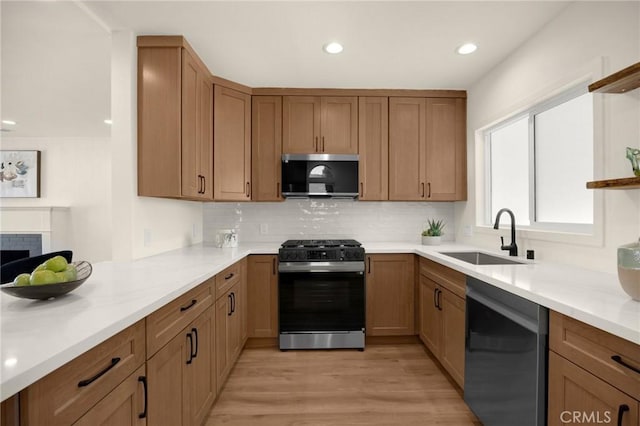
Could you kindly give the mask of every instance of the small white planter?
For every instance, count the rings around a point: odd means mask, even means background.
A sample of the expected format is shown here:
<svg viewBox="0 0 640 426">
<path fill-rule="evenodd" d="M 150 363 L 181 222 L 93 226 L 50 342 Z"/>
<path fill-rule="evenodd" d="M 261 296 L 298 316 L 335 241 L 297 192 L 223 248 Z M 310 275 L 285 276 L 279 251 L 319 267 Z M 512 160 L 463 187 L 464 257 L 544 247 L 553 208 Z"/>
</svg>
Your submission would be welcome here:
<svg viewBox="0 0 640 426">
<path fill-rule="evenodd" d="M 440 245 L 441 243 L 441 236 L 422 236 L 422 245 Z"/>
</svg>

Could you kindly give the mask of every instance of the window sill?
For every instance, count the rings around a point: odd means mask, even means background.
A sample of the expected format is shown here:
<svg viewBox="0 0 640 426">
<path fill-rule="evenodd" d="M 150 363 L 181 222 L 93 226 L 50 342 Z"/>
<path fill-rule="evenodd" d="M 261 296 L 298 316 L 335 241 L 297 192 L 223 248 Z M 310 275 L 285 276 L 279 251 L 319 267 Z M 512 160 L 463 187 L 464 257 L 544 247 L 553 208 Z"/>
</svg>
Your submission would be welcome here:
<svg viewBox="0 0 640 426">
<path fill-rule="evenodd" d="M 602 247 L 604 243 L 603 236 L 595 224 L 593 233 L 589 234 L 567 232 L 536 229 L 528 227 L 520 227 L 516 226 L 516 238 L 556 243 L 562 243 L 576 245 L 595 247 Z M 476 225 L 475 232 L 481 235 L 497 235 L 498 232 L 502 233 L 510 230 L 510 225 L 501 226 L 499 230 L 495 230 L 492 226 Z"/>
</svg>

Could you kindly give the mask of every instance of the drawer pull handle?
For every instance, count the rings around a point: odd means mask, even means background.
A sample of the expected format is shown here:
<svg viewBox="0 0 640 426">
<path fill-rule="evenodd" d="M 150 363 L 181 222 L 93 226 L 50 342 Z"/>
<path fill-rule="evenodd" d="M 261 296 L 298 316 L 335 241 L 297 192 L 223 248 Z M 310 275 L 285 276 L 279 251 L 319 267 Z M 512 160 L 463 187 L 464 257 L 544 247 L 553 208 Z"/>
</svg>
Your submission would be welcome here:
<svg viewBox="0 0 640 426">
<path fill-rule="evenodd" d="M 618 411 L 618 415 L 617 426 L 622 426 L 623 417 L 624 413 L 630 410 L 629 406 L 625 404 L 621 404 L 623 405 L 620 405 Z"/>
<path fill-rule="evenodd" d="M 186 336 L 189 341 L 189 358 L 186 362 L 187 365 L 191 364 L 194 357 L 193 355 L 194 349 L 194 343 L 193 336 L 191 333 L 187 333 Z"/>
<path fill-rule="evenodd" d="M 235 299 L 235 293 L 233 292 L 231 292 L 232 304 L 232 310 L 231 312 L 232 314 L 235 313 L 236 306 Z"/>
<path fill-rule="evenodd" d="M 195 300 L 194 298 L 189 305 L 185 306 L 180 308 L 180 311 L 183 312 L 188 310 L 194 306 L 197 302 L 196 298 Z"/>
<path fill-rule="evenodd" d="M 144 376 L 139 376 L 137 380 L 143 384 L 144 394 L 144 409 L 142 413 L 138 415 L 138 418 L 142 419 L 147 417 L 148 399 L 147 378 Z"/>
<path fill-rule="evenodd" d="M 272 258 L 272 274 L 275 275 L 276 273 L 276 258 L 274 258 L 276 257 Z"/>
<path fill-rule="evenodd" d="M 611 356 L 611 359 L 617 363 L 635 372 L 640 374 L 640 369 L 628 364 L 622 360 L 621 356 L 617 355 L 613 355 L 615 356 Z"/>
<path fill-rule="evenodd" d="M 232 295 L 230 294 L 227 295 L 229 301 L 228 310 L 228 316 L 231 316 L 233 313 L 233 308 Z"/>
<path fill-rule="evenodd" d="M 116 364 L 120 362 L 121 358 L 120 357 L 116 357 L 111 359 L 111 361 L 110 365 L 106 367 L 106 368 L 99 372 L 94 376 L 88 379 L 78 382 L 78 387 L 85 387 L 89 385 L 102 376 L 115 366 Z"/>
<path fill-rule="evenodd" d="M 234 275 L 234 273 L 231 273 L 223 278 L 226 280 L 227 280 L 231 279 Z"/>
<path fill-rule="evenodd" d="M 437 298 L 437 306 L 438 310 L 442 311 L 443 309 L 441 304 L 441 300 L 442 290 L 438 289 L 436 290 L 438 291 Z"/>
</svg>

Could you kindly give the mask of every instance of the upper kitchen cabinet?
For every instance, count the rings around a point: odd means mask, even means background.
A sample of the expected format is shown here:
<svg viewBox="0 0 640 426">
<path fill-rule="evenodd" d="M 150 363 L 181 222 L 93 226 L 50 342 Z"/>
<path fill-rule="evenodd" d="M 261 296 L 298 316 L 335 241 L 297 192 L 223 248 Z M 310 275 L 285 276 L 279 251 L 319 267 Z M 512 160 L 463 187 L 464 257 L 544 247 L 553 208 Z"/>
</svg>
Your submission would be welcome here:
<svg viewBox="0 0 640 426">
<path fill-rule="evenodd" d="M 391 97 L 389 101 L 389 200 L 401 200 L 405 201 L 424 200 L 426 196 L 426 167 L 425 163 L 426 157 L 426 100 L 422 98 L 410 98 Z"/>
<path fill-rule="evenodd" d="M 214 192 L 214 200 L 219 201 L 251 201 L 251 98 L 249 94 L 215 84 L 214 91 Z"/>
<path fill-rule="evenodd" d="M 182 36 L 140 36 L 138 40 L 138 194 L 142 196 L 195 199 L 213 199 L 213 168 L 212 77 L 206 67 Z"/>
<path fill-rule="evenodd" d="M 440 201 L 466 200 L 466 111 L 465 100 L 460 98 L 426 98 L 426 166 L 427 200 Z"/>
<path fill-rule="evenodd" d="M 252 141 L 251 145 L 252 167 L 252 201 L 281 201 L 281 165 L 282 143 L 282 96 L 252 96 Z"/>
<path fill-rule="evenodd" d="M 388 97 L 359 97 L 359 138 L 358 142 L 359 162 L 359 200 L 368 201 L 380 201 L 389 199 L 389 169 L 388 165 L 389 159 L 388 120 Z"/>
<path fill-rule="evenodd" d="M 466 199 L 466 129 L 465 98 L 435 98 L 391 97 L 389 101 L 389 200 L 457 201 Z"/>
<path fill-rule="evenodd" d="M 283 152 L 289 154 L 304 154 L 317 153 L 340 154 L 356 154 L 358 150 L 358 101 L 356 96 L 338 96 L 334 97 L 324 96 L 283 96 Z"/>
</svg>

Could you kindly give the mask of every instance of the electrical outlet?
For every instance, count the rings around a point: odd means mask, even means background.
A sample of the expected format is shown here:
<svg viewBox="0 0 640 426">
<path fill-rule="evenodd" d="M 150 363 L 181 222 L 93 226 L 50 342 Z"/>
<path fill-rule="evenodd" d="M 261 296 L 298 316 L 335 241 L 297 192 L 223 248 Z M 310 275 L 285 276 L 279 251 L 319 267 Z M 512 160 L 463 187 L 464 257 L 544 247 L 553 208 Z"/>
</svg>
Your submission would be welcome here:
<svg viewBox="0 0 640 426">
<path fill-rule="evenodd" d="M 268 224 L 264 223 L 260 224 L 260 233 L 261 235 L 265 235 L 268 234 Z"/>
<path fill-rule="evenodd" d="M 145 227 L 144 232 L 144 246 L 148 246 L 151 244 L 152 238 L 152 234 L 150 229 L 146 229 Z"/>
<path fill-rule="evenodd" d="M 463 235 L 467 237 L 472 237 L 473 235 L 473 229 L 471 225 L 465 225 L 463 229 Z"/>
</svg>

